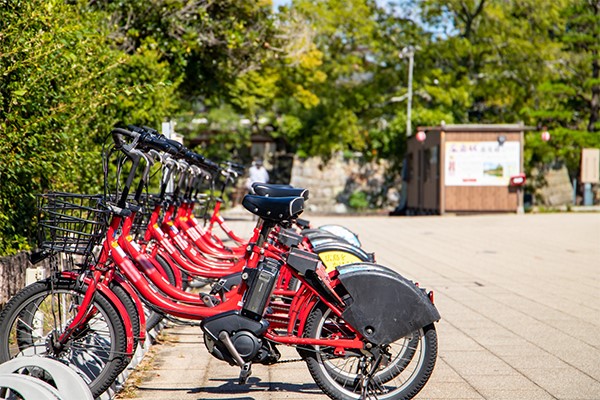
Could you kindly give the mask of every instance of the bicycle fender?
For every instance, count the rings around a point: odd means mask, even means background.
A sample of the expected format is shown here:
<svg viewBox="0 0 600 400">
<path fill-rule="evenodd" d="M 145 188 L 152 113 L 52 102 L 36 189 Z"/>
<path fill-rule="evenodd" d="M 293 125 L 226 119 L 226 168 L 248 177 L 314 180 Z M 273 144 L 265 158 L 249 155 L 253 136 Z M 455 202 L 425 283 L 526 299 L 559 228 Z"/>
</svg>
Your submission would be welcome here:
<svg viewBox="0 0 600 400">
<path fill-rule="evenodd" d="M 126 350 L 126 356 L 132 357 L 135 350 L 133 347 L 134 342 L 133 335 L 133 331 L 132 324 L 129 318 L 129 314 L 127 310 L 117 295 L 112 292 L 108 286 L 103 283 L 98 283 L 98 290 L 109 299 L 110 302 L 115 306 L 122 317 L 123 320 L 127 338 L 126 341 L 127 345 Z"/>
<path fill-rule="evenodd" d="M 129 320 L 127 310 L 121 301 L 110 289 L 106 284 L 99 282 L 96 287 L 99 292 L 107 298 L 110 303 L 114 305 L 117 310 L 122 317 L 127 338 L 126 341 L 127 345 L 126 350 L 126 355 L 130 357 L 134 354 L 133 343 L 134 343 L 133 332 L 131 321 Z M 77 279 L 78 274 L 72 271 L 63 271 L 60 277 L 64 279 Z M 85 277 L 83 281 L 87 285 L 91 284 L 91 280 L 89 277 Z"/>
<path fill-rule="evenodd" d="M 138 339 L 142 344 L 146 339 L 146 318 L 144 312 L 143 305 L 138 295 L 133 288 L 130 283 L 121 276 L 115 273 L 114 280 L 115 284 L 117 284 L 126 291 L 131 298 L 134 302 L 138 315 L 140 327 L 140 335 Z"/>
<path fill-rule="evenodd" d="M 339 279 L 351 298 L 342 314 L 342 318 L 356 329 L 368 340 L 377 345 L 391 343 L 440 319 L 440 314 L 429 298 L 427 294 L 412 282 L 391 269 L 380 265 L 368 263 L 356 263 L 338 267 Z"/>
</svg>

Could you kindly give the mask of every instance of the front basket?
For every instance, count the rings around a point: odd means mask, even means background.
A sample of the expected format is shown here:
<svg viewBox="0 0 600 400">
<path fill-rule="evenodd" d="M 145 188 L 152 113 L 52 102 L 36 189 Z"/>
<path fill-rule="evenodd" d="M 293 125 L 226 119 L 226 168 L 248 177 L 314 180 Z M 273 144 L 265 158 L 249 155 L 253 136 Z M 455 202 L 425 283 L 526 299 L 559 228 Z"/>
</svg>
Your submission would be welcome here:
<svg viewBox="0 0 600 400">
<path fill-rule="evenodd" d="M 84 255 L 89 255 L 105 234 L 108 223 L 109 212 L 103 205 L 102 197 L 98 195 L 87 195 L 55 192 L 37 195 L 39 214 L 39 247 L 55 252 L 70 253 Z"/>
</svg>

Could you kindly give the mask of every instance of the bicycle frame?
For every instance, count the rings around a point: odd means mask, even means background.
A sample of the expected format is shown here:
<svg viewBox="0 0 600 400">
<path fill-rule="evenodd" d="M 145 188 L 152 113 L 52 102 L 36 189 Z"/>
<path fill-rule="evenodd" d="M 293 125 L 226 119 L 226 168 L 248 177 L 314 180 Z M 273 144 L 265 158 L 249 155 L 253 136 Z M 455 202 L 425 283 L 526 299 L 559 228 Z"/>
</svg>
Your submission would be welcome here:
<svg viewBox="0 0 600 400">
<path fill-rule="evenodd" d="M 64 345 L 67 343 L 73 333 L 76 332 L 77 328 L 86 324 L 96 313 L 96 309 L 90 305 L 97 290 L 108 298 L 111 303 L 116 307 L 122 317 L 126 333 L 127 339 L 126 356 L 131 357 L 135 350 L 133 347 L 134 342 L 133 329 L 131 321 L 128 317 L 128 312 L 123 304 L 107 285 L 103 280 L 102 271 L 92 270 L 92 277 L 83 277 L 83 282 L 87 284 L 88 288 L 85 293 L 84 298 L 79 306 L 76 315 L 58 338 L 58 342 Z M 76 273 L 71 271 L 66 271 L 61 273 L 62 278 L 77 280 L 80 276 Z M 140 320 L 140 328 L 142 325 L 142 320 Z M 145 331 L 145 319 L 143 325 Z"/>
<path fill-rule="evenodd" d="M 178 303 L 166 298 L 153 289 L 121 246 L 115 233 L 123 217 L 114 216 L 107 233 L 98 265 L 102 268 L 93 268 L 93 278 L 87 278 L 88 288 L 83 302 L 76 316 L 60 339 L 65 342 L 68 338 L 85 319 L 88 312 L 84 309 L 96 291 L 103 293 L 114 303 L 127 321 L 128 353 L 132 352 L 133 334 L 130 321 L 126 318 L 128 314 L 121 302 L 111 291 L 107 284 L 118 275 L 109 267 L 111 260 L 127 282 L 131 283 L 136 292 L 154 307 L 177 318 L 200 320 L 227 311 L 240 309 L 240 303 L 248 286 L 244 283 L 222 303 L 212 307 Z M 329 307 L 335 315 L 341 316 L 343 310 L 330 302 L 308 283 L 303 276 L 288 268 L 293 276 L 302 283 L 302 290 L 294 296 L 290 310 L 290 316 L 285 322 L 273 323 L 264 337 L 277 343 L 288 345 L 297 345 L 330 346 L 338 348 L 352 348 L 359 349 L 363 347 L 360 334 L 348 326 L 348 329 L 356 334 L 356 338 L 351 340 L 333 339 L 315 339 L 302 337 L 304 333 L 304 326 L 309 313 L 317 302 L 321 301 Z M 255 245 L 248 260 L 247 268 L 256 268 L 262 255 L 281 259 L 280 255 Z M 145 263 L 139 265 L 145 274 L 151 268 L 151 264 Z M 77 279 L 77 273 L 63 273 L 64 278 Z M 287 334 L 278 334 L 275 330 L 285 327 Z M 267 320 L 277 318 L 276 314 L 264 316 Z"/>
<path fill-rule="evenodd" d="M 206 231 L 208 234 L 213 231 L 214 223 L 218 224 L 219 226 L 227 236 L 239 244 L 244 245 L 245 241 L 244 239 L 236 235 L 230 227 L 226 223 L 220 212 L 221 207 L 222 203 L 222 199 L 216 197 L 215 204 L 212 215 L 209 221 L 208 227 Z M 223 242 L 215 235 L 210 235 L 210 238 L 214 240 L 222 246 L 224 246 Z"/>
<path fill-rule="evenodd" d="M 185 232 L 199 249 L 217 253 L 222 257 L 226 257 L 230 258 L 244 255 L 246 250 L 247 240 L 243 241 L 238 247 L 226 247 L 220 239 L 216 235 L 212 234 L 212 229 L 204 230 L 197 222 L 193 214 L 194 203 L 190 201 L 185 201 L 178 209 L 173 221 L 177 228 Z M 234 233 L 230 230 L 233 235 Z M 221 219 L 223 218 L 219 215 Z"/>
</svg>

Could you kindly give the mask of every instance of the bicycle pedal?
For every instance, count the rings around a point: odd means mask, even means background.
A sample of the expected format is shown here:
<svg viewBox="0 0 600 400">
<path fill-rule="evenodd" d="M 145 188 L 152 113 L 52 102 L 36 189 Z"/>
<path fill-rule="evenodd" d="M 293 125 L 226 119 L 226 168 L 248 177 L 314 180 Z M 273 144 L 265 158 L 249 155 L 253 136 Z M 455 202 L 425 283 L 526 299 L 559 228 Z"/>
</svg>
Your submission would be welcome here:
<svg viewBox="0 0 600 400">
<path fill-rule="evenodd" d="M 219 304 L 220 304 L 220 300 L 216 297 L 212 295 L 204 293 L 200 293 L 201 299 L 206 306 L 210 307 L 214 307 Z"/>
<path fill-rule="evenodd" d="M 248 377 L 252 375 L 251 367 L 251 363 L 243 363 L 245 364 L 241 367 L 240 376 L 239 374 L 238 384 L 242 385 L 247 383 Z"/>
<path fill-rule="evenodd" d="M 213 295 L 218 294 L 225 286 L 227 282 L 225 279 L 220 279 L 219 281 L 212 286 L 210 294 Z"/>
</svg>

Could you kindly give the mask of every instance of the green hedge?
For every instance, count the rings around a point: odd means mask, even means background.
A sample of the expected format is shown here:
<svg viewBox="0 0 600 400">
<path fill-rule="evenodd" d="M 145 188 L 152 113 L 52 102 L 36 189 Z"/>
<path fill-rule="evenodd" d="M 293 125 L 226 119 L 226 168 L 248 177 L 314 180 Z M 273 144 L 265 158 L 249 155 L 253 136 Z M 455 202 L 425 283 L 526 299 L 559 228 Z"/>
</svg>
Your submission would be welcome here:
<svg viewBox="0 0 600 400">
<path fill-rule="evenodd" d="M 168 65 L 161 63 L 158 54 L 149 47 L 142 47 L 134 54 L 127 54 L 111 46 L 109 16 L 101 12 L 89 12 L 80 4 L 68 4 L 63 1 L 28 0 L 11 2 L 0 9 L 0 183 L 0 255 L 8 255 L 34 246 L 35 194 L 49 189 L 79 192 L 98 192 L 102 184 L 101 153 L 102 144 L 111 127 L 123 122 L 158 125 L 172 107 L 172 98 L 176 85 L 168 81 Z"/>
</svg>

